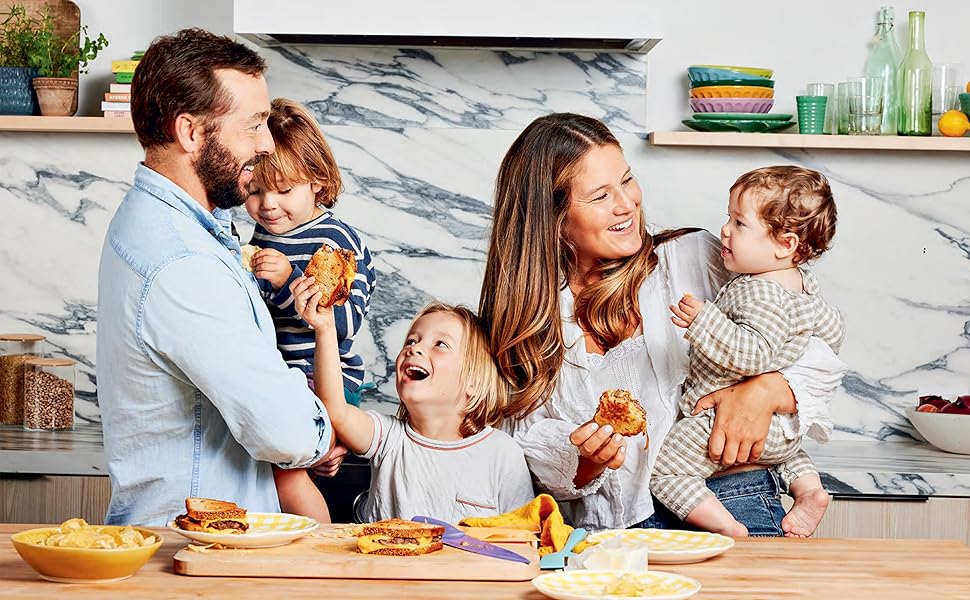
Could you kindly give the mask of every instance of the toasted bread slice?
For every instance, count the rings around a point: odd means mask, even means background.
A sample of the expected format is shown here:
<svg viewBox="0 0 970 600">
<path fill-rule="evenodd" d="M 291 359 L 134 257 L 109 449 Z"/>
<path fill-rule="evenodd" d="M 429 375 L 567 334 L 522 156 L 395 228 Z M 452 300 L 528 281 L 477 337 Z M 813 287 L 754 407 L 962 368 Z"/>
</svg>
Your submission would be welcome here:
<svg viewBox="0 0 970 600">
<path fill-rule="evenodd" d="M 319 306 L 324 307 L 335 305 L 342 305 L 350 295 L 351 287 L 356 276 L 356 255 L 352 251 L 340 248 L 333 251 L 328 245 L 324 245 L 313 254 L 309 263 L 304 271 L 305 275 L 315 278 L 318 286 L 322 292 L 322 296 Z"/>
<path fill-rule="evenodd" d="M 647 420 L 645 410 L 629 391 L 620 389 L 612 389 L 602 392 L 597 410 L 593 417 L 593 421 L 602 426 L 609 424 L 613 427 L 614 431 L 625 436 L 632 436 L 647 432 Z"/>
<path fill-rule="evenodd" d="M 215 533 L 243 533 L 248 529 L 247 510 L 232 502 L 205 498 L 189 497 L 185 499 L 186 513 L 175 518 L 176 526 L 182 529 Z"/>
<path fill-rule="evenodd" d="M 441 539 L 445 532 L 444 527 L 395 518 L 362 525 L 356 530 L 358 551 L 367 554 L 398 556 L 416 556 L 441 550 L 443 546 Z"/>
</svg>

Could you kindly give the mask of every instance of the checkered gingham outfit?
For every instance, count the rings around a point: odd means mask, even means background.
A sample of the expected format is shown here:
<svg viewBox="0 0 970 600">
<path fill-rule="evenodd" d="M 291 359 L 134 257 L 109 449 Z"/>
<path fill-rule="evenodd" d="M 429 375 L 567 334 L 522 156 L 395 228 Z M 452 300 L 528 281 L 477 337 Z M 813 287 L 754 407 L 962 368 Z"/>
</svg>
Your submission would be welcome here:
<svg viewBox="0 0 970 600">
<path fill-rule="evenodd" d="M 744 275 L 737 276 L 722 288 L 713 303 L 707 302 L 688 329 L 685 336 L 690 343 L 690 360 L 680 407 L 683 417 L 674 426 L 664 441 L 651 477 L 651 493 L 682 519 L 707 496 L 711 494 L 704 480 L 723 468 L 708 458 L 708 443 L 714 420 L 714 410 L 708 410 L 696 416 L 690 416 L 696 402 L 709 393 L 735 384 L 747 377 L 778 370 L 790 366 L 800 358 L 812 336 L 819 337 L 837 353 L 843 340 L 844 330 L 840 313 L 818 296 L 818 282 L 810 272 L 802 269 L 804 294 L 793 294 L 776 282 Z M 779 473 L 787 484 L 800 476 L 817 471 L 811 460 L 801 448 L 801 436 L 790 439 L 785 434 L 778 415 L 773 415 L 760 464 L 780 465 Z"/>
</svg>

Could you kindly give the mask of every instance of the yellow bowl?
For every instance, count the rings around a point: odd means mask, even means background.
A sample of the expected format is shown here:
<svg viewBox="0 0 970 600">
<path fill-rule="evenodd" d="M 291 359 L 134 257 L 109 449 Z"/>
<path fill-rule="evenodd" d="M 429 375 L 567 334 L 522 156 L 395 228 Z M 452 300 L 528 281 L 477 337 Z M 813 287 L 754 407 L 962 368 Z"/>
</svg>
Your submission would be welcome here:
<svg viewBox="0 0 970 600">
<path fill-rule="evenodd" d="M 48 546 L 42 544 L 51 534 L 60 532 L 58 527 L 46 527 L 23 531 L 13 535 L 11 539 L 15 548 L 20 555 L 43 579 L 65 583 L 104 583 L 123 580 L 129 577 L 144 565 L 152 557 L 162 544 L 161 537 L 156 533 L 140 528 L 134 528 L 145 536 L 154 536 L 157 541 L 153 545 L 123 549 L 95 549 Z M 123 526 L 98 526 L 106 531 L 123 529 Z"/>
<path fill-rule="evenodd" d="M 712 85 L 714 86 L 709 86 L 690 88 L 690 98 L 773 98 L 773 88 L 761 86 Z"/>
<path fill-rule="evenodd" d="M 717 69 L 722 69 L 738 71 L 760 77 L 771 78 L 773 74 L 773 70 L 771 69 L 754 67 L 722 65 L 708 65 L 690 65 L 694 67 Z"/>
</svg>

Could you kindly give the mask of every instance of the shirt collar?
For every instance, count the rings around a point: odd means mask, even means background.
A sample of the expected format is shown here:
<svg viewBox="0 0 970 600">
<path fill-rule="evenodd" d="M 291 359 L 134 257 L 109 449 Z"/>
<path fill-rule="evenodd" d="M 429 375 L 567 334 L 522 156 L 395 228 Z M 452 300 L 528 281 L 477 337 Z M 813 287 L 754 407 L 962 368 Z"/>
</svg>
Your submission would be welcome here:
<svg viewBox="0 0 970 600">
<path fill-rule="evenodd" d="M 151 169 L 143 163 L 139 163 L 135 173 L 134 186 L 139 188 L 170 206 L 201 226 L 224 245 L 230 247 L 239 245 L 238 241 L 232 236 L 232 214 L 231 210 L 216 208 L 211 213 L 179 186 L 163 175 Z"/>
</svg>

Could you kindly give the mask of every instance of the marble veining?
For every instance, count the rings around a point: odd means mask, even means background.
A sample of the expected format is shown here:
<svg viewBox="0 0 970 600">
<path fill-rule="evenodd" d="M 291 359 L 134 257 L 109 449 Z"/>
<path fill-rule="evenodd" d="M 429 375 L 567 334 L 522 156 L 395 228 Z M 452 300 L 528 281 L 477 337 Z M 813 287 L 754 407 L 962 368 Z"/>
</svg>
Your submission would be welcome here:
<svg viewBox="0 0 970 600">
<path fill-rule="evenodd" d="M 904 412 L 921 389 L 938 385 L 970 391 L 970 212 L 966 207 L 970 182 L 965 157 L 956 153 L 861 152 L 651 147 L 643 140 L 647 59 L 641 55 L 453 50 L 303 48 L 261 49 L 268 62 L 271 96 L 289 96 L 310 106 L 329 139 L 346 185 L 334 212 L 360 231 L 372 250 L 379 276 L 370 314 L 356 345 L 377 388 L 365 395 L 365 404 L 391 413 L 396 407 L 392 364 L 412 316 L 431 298 L 477 306 L 488 234 L 494 179 L 502 156 L 524 126 L 547 112 L 571 110 L 603 118 L 618 135 L 643 190 L 645 219 L 659 227 L 694 225 L 716 232 L 722 223 L 728 188 L 740 173 L 762 165 L 792 163 L 818 169 L 831 180 L 839 208 L 838 233 L 833 247 L 814 267 L 826 298 L 842 310 L 849 330 L 841 356 L 852 368 L 832 405 L 836 442 L 883 441 L 905 443 L 917 437 Z M 95 353 L 98 260 L 107 225 L 130 183 L 142 153 L 134 136 L 95 134 L 33 134 L 0 132 L 0 201 L 5 209 L 0 261 L 3 266 L 0 330 L 45 332 L 54 353 L 78 359 L 78 421 L 97 423 Z M 892 475 L 839 476 L 839 484 L 855 489 L 923 489 L 921 482 Z M 247 242 L 253 226 L 243 210 L 238 212 L 241 236 Z M 920 471 L 930 486 L 965 486 L 938 481 Z"/>
</svg>

